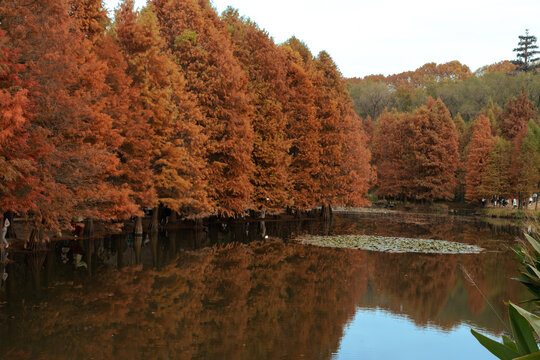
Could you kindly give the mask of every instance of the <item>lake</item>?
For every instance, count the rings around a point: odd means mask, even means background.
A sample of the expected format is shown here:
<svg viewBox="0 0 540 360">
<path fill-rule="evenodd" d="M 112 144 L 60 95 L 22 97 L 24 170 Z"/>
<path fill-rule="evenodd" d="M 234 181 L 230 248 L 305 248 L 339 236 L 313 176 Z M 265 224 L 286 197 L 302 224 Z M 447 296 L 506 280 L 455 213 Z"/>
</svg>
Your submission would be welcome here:
<svg viewBox="0 0 540 360">
<path fill-rule="evenodd" d="M 517 275 L 518 267 L 512 251 L 521 228 L 510 223 L 491 224 L 467 218 L 437 215 L 399 214 L 334 214 L 331 222 L 312 220 L 285 221 L 269 220 L 264 223 L 235 221 L 209 224 L 200 228 L 174 227 L 140 239 L 125 235 L 113 235 L 77 243 L 58 242 L 51 251 L 31 254 L 20 252 L 9 253 L 12 262 L 3 267 L 10 276 L 0 289 L 0 355 L 4 358 L 31 359 L 425 359 L 495 359 L 470 335 L 470 327 L 496 339 L 509 328 L 504 301 L 527 299 L 525 288 L 511 278 Z M 297 244 L 292 239 L 301 234 L 365 234 L 439 239 L 478 245 L 486 249 L 482 254 L 458 255 L 395 254 L 347 249 L 321 248 Z M 75 269 L 72 253 L 80 253 L 85 265 Z"/>
</svg>

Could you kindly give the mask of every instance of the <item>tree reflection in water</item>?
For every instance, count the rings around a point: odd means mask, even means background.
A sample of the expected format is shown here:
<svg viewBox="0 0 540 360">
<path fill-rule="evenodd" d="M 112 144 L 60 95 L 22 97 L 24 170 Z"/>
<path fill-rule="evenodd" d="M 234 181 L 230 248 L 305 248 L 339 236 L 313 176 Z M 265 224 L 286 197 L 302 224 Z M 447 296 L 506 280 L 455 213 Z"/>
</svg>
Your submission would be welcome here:
<svg viewBox="0 0 540 360">
<path fill-rule="evenodd" d="M 85 269 L 69 273 L 54 256 L 48 255 L 43 266 L 41 259 L 24 264 L 12 264 L 14 274 L 10 290 L 3 291 L 9 302 L 0 311 L 0 355 L 16 358 L 67 359 L 79 358 L 116 359 L 268 359 L 287 358 L 328 359 L 337 351 L 346 325 L 354 316 L 358 307 L 382 309 L 406 316 L 419 326 L 431 325 L 447 331 L 467 320 L 496 334 L 503 327 L 478 291 L 482 291 L 499 312 L 503 313 L 503 301 L 517 298 L 519 286 L 507 277 L 514 275 L 516 267 L 508 250 L 477 255 L 437 255 L 377 253 L 343 249 L 317 248 L 288 243 L 281 240 L 255 241 L 258 226 L 234 223 L 207 231 L 214 247 L 197 248 L 210 243 L 201 230 L 169 229 L 166 234 L 151 234 L 146 245 L 143 239 L 118 236 L 92 243 L 91 254 L 110 252 L 106 262 L 117 267 L 101 266 L 90 275 Z M 332 227 L 316 222 L 266 223 L 266 233 L 288 239 L 291 233 L 370 233 L 382 235 L 404 234 L 479 244 L 490 249 L 503 249 L 501 242 L 509 245 L 489 227 L 447 221 L 437 225 L 421 222 L 361 221 L 335 215 Z M 36 288 L 48 288 L 40 299 L 29 302 L 27 293 L 21 291 L 29 278 Z M 474 280 L 475 285 L 465 279 L 460 268 L 465 268 Z"/>
</svg>

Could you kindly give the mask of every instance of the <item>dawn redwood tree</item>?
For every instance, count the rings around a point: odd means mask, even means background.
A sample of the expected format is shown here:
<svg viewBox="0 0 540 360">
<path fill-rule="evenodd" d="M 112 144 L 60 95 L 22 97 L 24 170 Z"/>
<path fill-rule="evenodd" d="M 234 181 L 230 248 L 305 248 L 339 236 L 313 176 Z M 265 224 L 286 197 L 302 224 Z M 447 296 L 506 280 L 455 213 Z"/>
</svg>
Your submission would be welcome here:
<svg viewBox="0 0 540 360">
<path fill-rule="evenodd" d="M 492 99 L 489 99 L 489 101 L 487 105 L 481 110 L 482 114 L 488 117 L 490 121 L 491 130 L 492 132 L 492 136 L 497 136 L 500 130 L 499 131 L 498 124 L 499 126 L 498 120 L 500 117 L 502 112 L 502 108 L 495 103 L 494 103 Z"/>
<path fill-rule="evenodd" d="M 1 26 L 10 34 L 15 46 L 20 48 L 22 61 L 27 63 L 27 69 L 20 74 L 26 79 L 31 78 L 36 79 L 38 90 L 32 94 L 32 100 L 36 105 L 35 115 L 32 122 L 48 131 L 48 140 L 52 149 L 51 154 L 40 162 L 40 171 L 43 177 L 51 179 L 43 189 L 45 201 L 38 202 L 35 219 L 39 225 L 58 225 L 57 221 L 65 223 L 75 216 L 90 217 L 109 220 L 126 218 L 137 211 L 137 207 L 130 197 L 132 193 L 128 186 L 118 186 L 109 180 L 120 170 L 120 161 L 115 151 L 122 142 L 121 135 L 114 129 L 111 117 L 102 111 L 100 104 L 105 85 L 106 67 L 92 51 L 92 43 L 81 32 L 76 23 L 69 14 L 66 2 L 62 0 L 45 0 L 21 5 L 19 1 L 7 0 L 0 5 Z"/>
<path fill-rule="evenodd" d="M 530 197 L 532 193 L 539 193 L 540 177 L 540 126 L 532 119 L 528 124 L 526 131 L 520 137 L 519 141 L 515 141 L 514 146 L 519 148 L 514 148 L 514 152 L 518 154 L 513 157 L 512 166 L 518 168 L 512 171 L 514 185 L 514 189 L 520 200 L 525 201 Z"/>
<path fill-rule="evenodd" d="M 413 175 L 413 188 L 409 191 L 414 199 L 431 201 L 438 200 L 448 200 L 452 198 L 456 182 L 455 173 L 459 164 L 458 143 L 458 135 L 448 109 L 440 99 L 436 100 L 430 98 L 426 105 L 416 110 L 410 124 L 411 136 L 408 140 L 411 147 L 410 151 L 413 158 L 413 167 L 408 169 Z"/>
<path fill-rule="evenodd" d="M 512 190 L 510 184 L 510 170 L 512 147 L 510 142 L 501 137 L 495 137 L 493 140 L 493 148 L 488 157 L 482 177 L 481 192 L 487 196 L 493 198 L 506 198 L 512 194 Z"/>
<path fill-rule="evenodd" d="M 470 141 L 466 165 L 466 199 L 470 202 L 474 202 L 479 200 L 485 196 L 482 191 L 482 180 L 485 167 L 490 153 L 493 147 L 493 143 L 491 139 L 491 130 L 489 118 L 481 114 L 473 126 L 473 133 L 471 143 Z"/>
<path fill-rule="evenodd" d="M 128 64 L 127 71 L 133 80 L 132 86 L 137 90 L 136 97 L 132 99 L 133 106 L 140 111 L 140 115 L 149 126 L 147 137 L 152 149 L 146 154 L 150 162 L 151 175 L 149 176 L 157 193 L 158 201 L 184 217 L 202 216 L 211 212 L 212 205 L 207 195 L 207 165 L 205 159 L 206 138 L 201 132 L 202 115 L 196 106 L 195 97 L 186 90 L 186 83 L 179 66 L 175 64 L 160 34 L 157 19 L 151 5 L 145 8 L 139 13 L 134 10 L 134 1 L 124 0 L 116 12 L 114 28 L 118 43 Z"/>
<path fill-rule="evenodd" d="M 33 110 L 30 98 L 33 85 L 32 79 L 23 80 L 20 74 L 26 67 L 19 62 L 17 51 L 10 48 L 10 40 L 5 31 L 0 30 L 0 206 L 1 212 L 10 211 L 21 213 L 36 209 L 37 201 L 41 199 L 41 189 L 42 183 L 38 175 L 38 163 L 49 149 L 44 146 L 44 133 L 37 127 L 32 126 Z"/>
<path fill-rule="evenodd" d="M 254 131 L 253 161 L 255 166 L 255 171 L 252 181 L 254 188 L 252 197 L 255 208 L 264 210 L 279 211 L 284 207 L 292 205 L 290 190 L 291 186 L 291 180 L 289 174 L 290 159 L 289 150 L 292 141 L 287 139 L 286 126 L 289 121 L 283 105 L 288 100 L 287 95 L 288 91 L 286 82 L 287 70 L 287 53 L 282 49 L 277 47 L 267 33 L 259 28 L 256 24 L 239 16 L 238 11 L 229 7 L 221 16 L 228 26 L 234 46 L 234 54 L 241 64 L 248 78 L 248 92 L 251 96 L 250 100 L 253 110 L 251 121 Z"/>
<path fill-rule="evenodd" d="M 252 157 L 254 134 L 250 122 L 253 112 L 247 92 L 247 78 L 238 61 L 233 55 L 233 46 L 226 26 L 219 18 L 208 0 L 151 0 L 157 15 L 166 46 L 171 50 L 186 78 L 186 87 L 197 99 L 197 104 L 203 114 L 202 121 L 196 125 L 202 126 L 204 135 L 208 138 L 206 158 L 209 164 L 208 189 L 210 198 L 216 205 L 216 212 L 221 215 L 230 216 L 241 214 L 251 206 L 252 182 L 254 168 Z"/>
<path fill-rule="evenodd" d="M 313 73 L 312 78 L 316 88 L 315 106 L 317 111 L 317 119 L 321 124 L 321 129 L 319 135 L 319 141 L 321 148 L 320 164 L 321 204 L 328 207 L 332 204 L 344 206 L 360 206 L 366 204 L 366 197 L 370 179 L 370 167 L 369 163 L 371 155 L 366 146 L 366 137 L 362 127 L 361 119 L 355 114 L 350 97 L 339 71 L 328 53 L 322 51 L 314 60 Z"/>
<path fill-rule="evenodd" d="M 411 120 L 412 115 L 405 113 L 399 113 L 395 111 L 389 112 L 385 109 L 377 120 L 372 146 L 373 161 L 377 176 L 377 195 L 387 197 L 405 199 L 409 196 L 408 190 L 412 185 L 412 175 L 408 168 L 411 164 L 412 157 L 407 148 L 409 144 L 408 124 Z"/>
<path fill-rule="evenodd" d="M 121 163 L 119 171 L 108 179 L 118 186 L 128 186 L 132 191 L 131 197 L 139 207 L 148 207 L 155 205 L 156 197 L 153 181 L 150 161 L 152 152 L 152 145 L 150 141 L 152 134 L 152 130 L 148 122 L 144 117 L 144 112 L 137 101 L 139 94 L 136 88 L 132 86 L 132 80 L 127 73 L 127 64 L 118 46 L 109 32 L 105 30 L 110 21 L 101 0 L 70 0 L 70 13 L 81 31 L 92 43 L 92 51 L 105 66 L 106 75 L 104 79 L 105 83 L 100 96 L 99 106 L 101 111 L 111 117 L 114 130 L 118 132 L 122 142 L 117 149 Z"/>
<path fill-rule="evenodd" d="M 460 113 L 457 113 L 453 120 L 458 134 L 458 151 L 460 159 L 456 173 L 456 185 L 455 198 L 460 201 L 463 201 L 465 197 L 465 188 L 466 184 L 465 175 L 466 171 L 465 167 L 467 160 L 467 155 L 468 145 L 471 139 L 471 123 L 467 124 L 463 119 Z"/>
<path fill-rule="evenodd" d="M 293 37 L 281 46 L 287 57 L 286 65 L 287 75 L 286 79 L 287 85 L 287 99 L 283 105 L 283 109 L 288 118 L 287 131 L 287 139 L 291 141 L 289 152 L 291 159 L 289 170 L 289 175 L 292 181 L 291 195 L 294 207 L 299 210 L 306 210 L 311 209 L 320 201 L 320 168 L 319 164 L 321 153 L 321 148 L 318 140 L 322 125 L 316 120 L 316 110 L 314 105 L 315 97 L 315 89 L 307 69 L 311 66 L 312 58 L 307 46 Z"/>
<path fill-rule="evenodd" d="M 503 137 L 507 140 L 512 140 L 519 134 L 526 130 L 529 120 L 533 119 L 538 122 L 537 111 L 525 92 L 522 92 L 517 98 L 513 98 L 510 100 L 499 118 L 499 128 Z"/>
<path fill-rule="evenodd" d="M 374 134 L 374 126 L 372 118 L 368 115 L 363 121 L 362 123 L 364 132 L 366 136 L 366 137 L 367 144 L 370 148 L 372 143 Z"/>
</svg>

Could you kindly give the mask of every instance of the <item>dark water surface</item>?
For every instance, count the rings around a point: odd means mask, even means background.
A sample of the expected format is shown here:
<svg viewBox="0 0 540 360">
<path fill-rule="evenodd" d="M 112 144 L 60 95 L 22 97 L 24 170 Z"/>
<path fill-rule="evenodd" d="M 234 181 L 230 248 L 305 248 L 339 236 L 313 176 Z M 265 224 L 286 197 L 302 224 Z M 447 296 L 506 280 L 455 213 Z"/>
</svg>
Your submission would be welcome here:
<svg viewBox="0 0 540 360">
<path fill-rule="evenodd" d="M 510 249 L 519 233 L 519 227 L 468 221 L 455 217 L 406 215 L 335 214 L 331 224 L 310 220 L 293 222 L 267 221 L 265 227 L 270 239 L 261 241 L 261 228 L 258 222 L 218 224 L 198 229 L 178 228 L 140 239 L 119 235 L 82 242 L 83 260 L 88 266 L 76 269 L 72 261 L 73 244 L 59 242 L 52 251 L 35 254 L 13 253 L 8 256 L 14 261 L 5 267 L 10 276 L 0 289 L 0 356 L 5 359 L 396 359 L 494 359 L 492 355 L 481 347 L 468 331 L 472 327 L 496 338 L 507 328 L 504 301 L 517 301 L 526 297 L 523 287 L 510 278 L 516 276 L 518 266 Z M 489 251 L 474 255 L 443 255 L 395 254 L 303 246 L 290 241 L 296 234 L 369 234 L 440 239 L 479 245 Z M 67 264 L 61 260 L 62 247 L 69 249 Z"/>
</svg>

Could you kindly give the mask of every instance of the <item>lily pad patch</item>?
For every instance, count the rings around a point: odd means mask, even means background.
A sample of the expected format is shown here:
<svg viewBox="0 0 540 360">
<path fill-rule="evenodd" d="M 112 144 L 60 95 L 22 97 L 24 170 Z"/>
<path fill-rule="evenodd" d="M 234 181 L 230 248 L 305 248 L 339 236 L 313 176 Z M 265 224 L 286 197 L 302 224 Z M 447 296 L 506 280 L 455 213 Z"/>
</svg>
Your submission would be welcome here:
<svg viewBox="0 0 540 360">
<path fill-rule="evenodd" d="M 304 236 L 297 239 L 300 243 L 323 247 L 348 248 L 375 251 L 397 253 L 404 253 L 408 252 L 417 253 L 440 254 L 475 254 L 484 251 L 484 249 L 475 245 L 466 244 L 441 240 L 413 238 L 391 237 L 368 235 L 339 235 L 337 236 Z"/>
</svg>

